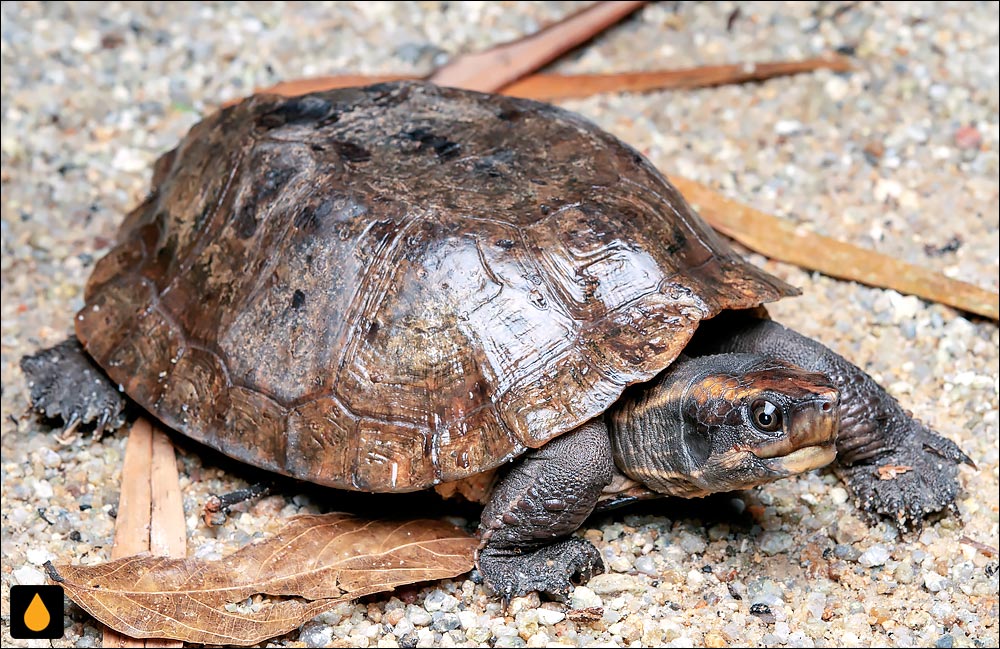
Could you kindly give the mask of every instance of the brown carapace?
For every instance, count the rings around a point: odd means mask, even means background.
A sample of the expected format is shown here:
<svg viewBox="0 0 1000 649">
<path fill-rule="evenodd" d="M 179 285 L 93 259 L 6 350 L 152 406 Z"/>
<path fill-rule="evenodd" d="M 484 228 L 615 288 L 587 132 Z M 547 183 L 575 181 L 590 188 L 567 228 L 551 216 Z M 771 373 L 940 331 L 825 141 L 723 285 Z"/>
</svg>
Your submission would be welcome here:
<svg viewBox="0 0 1000 649">
<path fill-rule="evenodd" d="M 484 472 L 601 414 L 632 384 L 650 379 L 676 359 L 701 321 L 727 309 L 749 308 L 797 292 L 743 261 L 693 213 L 678 192 L 635 150 L 573 113 L 525 100 L 405 82 L 325 92 L 292 99 L 261 96 L 226 109 L 196 125 L 178 147 L 157 161 L 151 194 L 123 223 L 115 250 L 99 262 L 86 288 L 86 304 L 76 317 L 76 330 L 87 351 L 131 397 L 169 426 L 249 464 L 334 487 L 374 491 L 410 491 Z"/>
</svg>

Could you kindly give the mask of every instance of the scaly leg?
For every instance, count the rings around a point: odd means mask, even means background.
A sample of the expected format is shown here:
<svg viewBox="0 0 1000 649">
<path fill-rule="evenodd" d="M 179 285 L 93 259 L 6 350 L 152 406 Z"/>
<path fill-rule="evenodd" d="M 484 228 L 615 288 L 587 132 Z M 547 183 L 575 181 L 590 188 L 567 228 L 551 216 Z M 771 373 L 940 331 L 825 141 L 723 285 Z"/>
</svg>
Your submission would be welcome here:
<svg viewBox="0 0 1000 649">
<path fill-rule="evenodd" d="M 513 597 L 536 591 L 563 600 L 568 596 L 573 578 L 578 575 L 583 582 L 605 570 L 600 555 L 591 542 L 577 538 L 565 538 L 576 530 L 594 509 L 602 489 L 611 482 L 613 461 L 607 429 L 602 421 L 594 420 L 549 442 L 541 448 L 527 452 L 496 487 L 481 517 L 480 529 L 482 542 L 477 554 L 477 565 L 487 584 L 507 602 Z"/>
</svg>

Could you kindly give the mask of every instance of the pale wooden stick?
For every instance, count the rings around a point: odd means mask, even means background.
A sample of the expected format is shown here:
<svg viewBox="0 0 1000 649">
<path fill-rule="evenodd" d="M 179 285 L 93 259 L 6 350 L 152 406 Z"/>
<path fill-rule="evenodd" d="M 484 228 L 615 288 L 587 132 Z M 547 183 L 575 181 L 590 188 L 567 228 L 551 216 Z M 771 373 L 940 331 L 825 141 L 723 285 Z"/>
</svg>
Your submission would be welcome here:
<svg viewBox="0 0 1000 649">
<path fill-rule="evenodd" d="M 657 90 L 696 88 L 764 81 L 773 78 L 824 69 L 842 72 L 852 70 L 850 62 L 843 57 L 831 56 L 795 61 L 780 61 L 751 64 L 735 64 L 704 66 L 684 69 L 573 75 L 539 74 L 528 76 L 502 88 L 499 92 L 506 95 L 545 101 L 586 97 L 601 93 L 624 92 L 645 92 Z"/>
<path fill-rule="evenodd" d="M 485 91 L 495 91 L 551 62 L 564 53 L 584 43 L 648 3 L 632 1 L 613 2 L 598 2 L 565 19 L 518 40 L 496 46 L 485 51 L 460 56 L 439 68 L 428 79 L 438 85 Z"/>
<path fill-rule="evenodd" d="M 670 176 L 671 180 L 702 217 L 718 230 L 752 250 L 774 259 L 839 278 L 913 295 L 996 320 L 1000 317 L 1000 294 L 946 276 L 940 273 L 801 228 L 792 223 L 722 196 L 705 185 L 677 176 Z"/>
<path fill-rule="evenodd" d="M 121 487 L 114 543 L 111 552 L 112 559 L 148 552 L 156 555 L 183 558 L 186 554 L 186 539 L 183 508 L 174 450 L 169 438 L 165 433 L 154 427 L 144 418 L 140 418 L 133 425 L 129 434 L 122 471 Z M 183 642 L 163 639 L 135 639 L 105 627 L 103 643 L 107 647 L 133 647 L 164 648 L 183 647 Z"/>
<path fill-rule="evenodd" d="M 111 558 L 115 559 L 150 551 L 149 537 L 152 494 L 150 476 L 152 461 L 152 430 L 147 420 L 139 418 L 133 425 L 129 433 L 122 469 L 121 488 L 116 520 L 114 543 L 111 550 Z M 145 641 L 120 634 L 105 626 L 103 640 L 104 647 L 145 647 Z"/>
<path fill-rule="evenodd" d="M 150 481 L 152 488 L 150 539 L 150 552 L 154 555 L 160 555 L 183 559 L 186 555 L 186 528 L 174 448 L 168 435 L 159 428 L 154 426 L 152 444 L 152 459 Z M 144 644 L 148 648 L 168 648 L 183 647 L 183 641 L 163 639 L 147 639 Z"/>
</svg>

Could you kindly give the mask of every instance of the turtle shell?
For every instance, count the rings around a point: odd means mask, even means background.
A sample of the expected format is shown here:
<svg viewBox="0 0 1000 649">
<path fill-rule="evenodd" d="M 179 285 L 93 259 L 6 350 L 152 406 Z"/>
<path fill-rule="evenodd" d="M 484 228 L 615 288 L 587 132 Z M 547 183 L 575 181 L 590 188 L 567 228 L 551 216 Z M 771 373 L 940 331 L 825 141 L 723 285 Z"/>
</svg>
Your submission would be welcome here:
<svg viewBox="0 0 1000 649">
<path fill-rule="evenodd" d="M 150 196 L 124 220 L 116 247 L 95 266 L 75 328 L 87 351 L 131 397 L 166 425 L 249 464 L 337 488 L 405 492 L 483 472 L 604 412 L 630 384 L 653 378 L 679 354 L 700 321 L 724 309 L 752 307 L 795 290 L 744 262 L 689 208 L 676 189 L 636 151 L 577 115 L 543 103 L 403 81 L 288 98 L 257 96 L 206 118 L 156 164 Z"/>
</svg>

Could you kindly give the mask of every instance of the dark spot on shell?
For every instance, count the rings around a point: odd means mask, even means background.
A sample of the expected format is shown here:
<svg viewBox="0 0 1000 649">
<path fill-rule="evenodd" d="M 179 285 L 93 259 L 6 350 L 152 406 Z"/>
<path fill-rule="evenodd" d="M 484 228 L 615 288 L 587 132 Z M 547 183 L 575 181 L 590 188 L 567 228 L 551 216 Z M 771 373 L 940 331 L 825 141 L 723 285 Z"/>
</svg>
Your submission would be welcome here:
<svg viewBox="0 0 1000 649">
<path fill-rule="evenodd" d="M 432 133 L 427 128 L 419 128 L 402 134 L 403 137 L 409 140 L 419 142 L 422 150 L 432 149 L 442 161 L 451 159 L 457 156 L 461 149 L 461 145 L 446 138 Z"/>
<path fill-rule="evenodd" d="M 671 255 L 679 253 L 685 250 L 688 246 L 687 236 L 682 228 L 678 227 L 673 227 L 672 230 L 671 243 L 666 247 L 667 252 Z"/>
<path fill-rule="evenodd" d="M 479 161 L 474 166 L 474 170 L 478 173 L 493 178 L 498 178 L 502 176 L 502 173 L 493 165 Z"/>
<path fill-rule="evenodd" d="M 292 309 L 298 309 L 302 308 L 305 304 L 306 298 L 304 292 L 298 289 L 296 289 L 293 294 L 292 301 Z"/>
<path fill-rule="evenodd" d="M 483 156 L 476 161 L 473 166 L 473 171 L 478 174 L 493 178 L 497 178 L 506 175 L 510 175 L 512 172 L 511 168 L 515 158 L 515 152 L 509 149 L 500 149 L 488 155 Z"/>
<path fill-rule="evenodd" d="M 296 228 L 302 231 L 310 233 L 316 233 L 329 218 L 334 208 L 334 204 L 331 199 L 326 198 L 318 205 L 307 204 L 296 216 L 294 224 Z"/>
<path fill-rule="evenodd" d="M 317 122 L 321 125 L 334 122 L 338 119 L 338 114 L 333 103 L 317 95 L 306 95 L 285 100 L 279 103 L 271 110 L 257 118 L 256 125 L 261 128 L 270 129 L 286 125 L 307 122 Z"/>
<path fill-rule="evenodd" d="M 516 108 L 508 108 L 500 111 L 497 115 L 498 119 L 505 121 L 512 122 L 520 120 L 524 116 L 524 112 Z"/>
<path fill-rule="evenodd" d="M 355 143 L 343 141 L 336 141 L 334 146 L 342 159 L 348 162 L 355 163 L 366 162 L 371 159 L 371 153 Z"/>
<path fill-rule="evenodd" d="M 240 207 L 235 218 L 234 226 L 237 236 L 243 239 L 253 236 L 258 226 L 258 215 L 260 211 L 260 204 L 274 197 L 285 183 L 294 176 L 296 171 L 293 167 L 269 167 L 263 174 L 263 182 L 257 184 L 252 187 L 247 198 Z"/>
<path fill-rule="evenodd" d="M 515 243 L 508 239 L 501 239 L 496 241 L 496 245 L 504 250 L 509 250 L 514 247 Z"/>
</svg>

